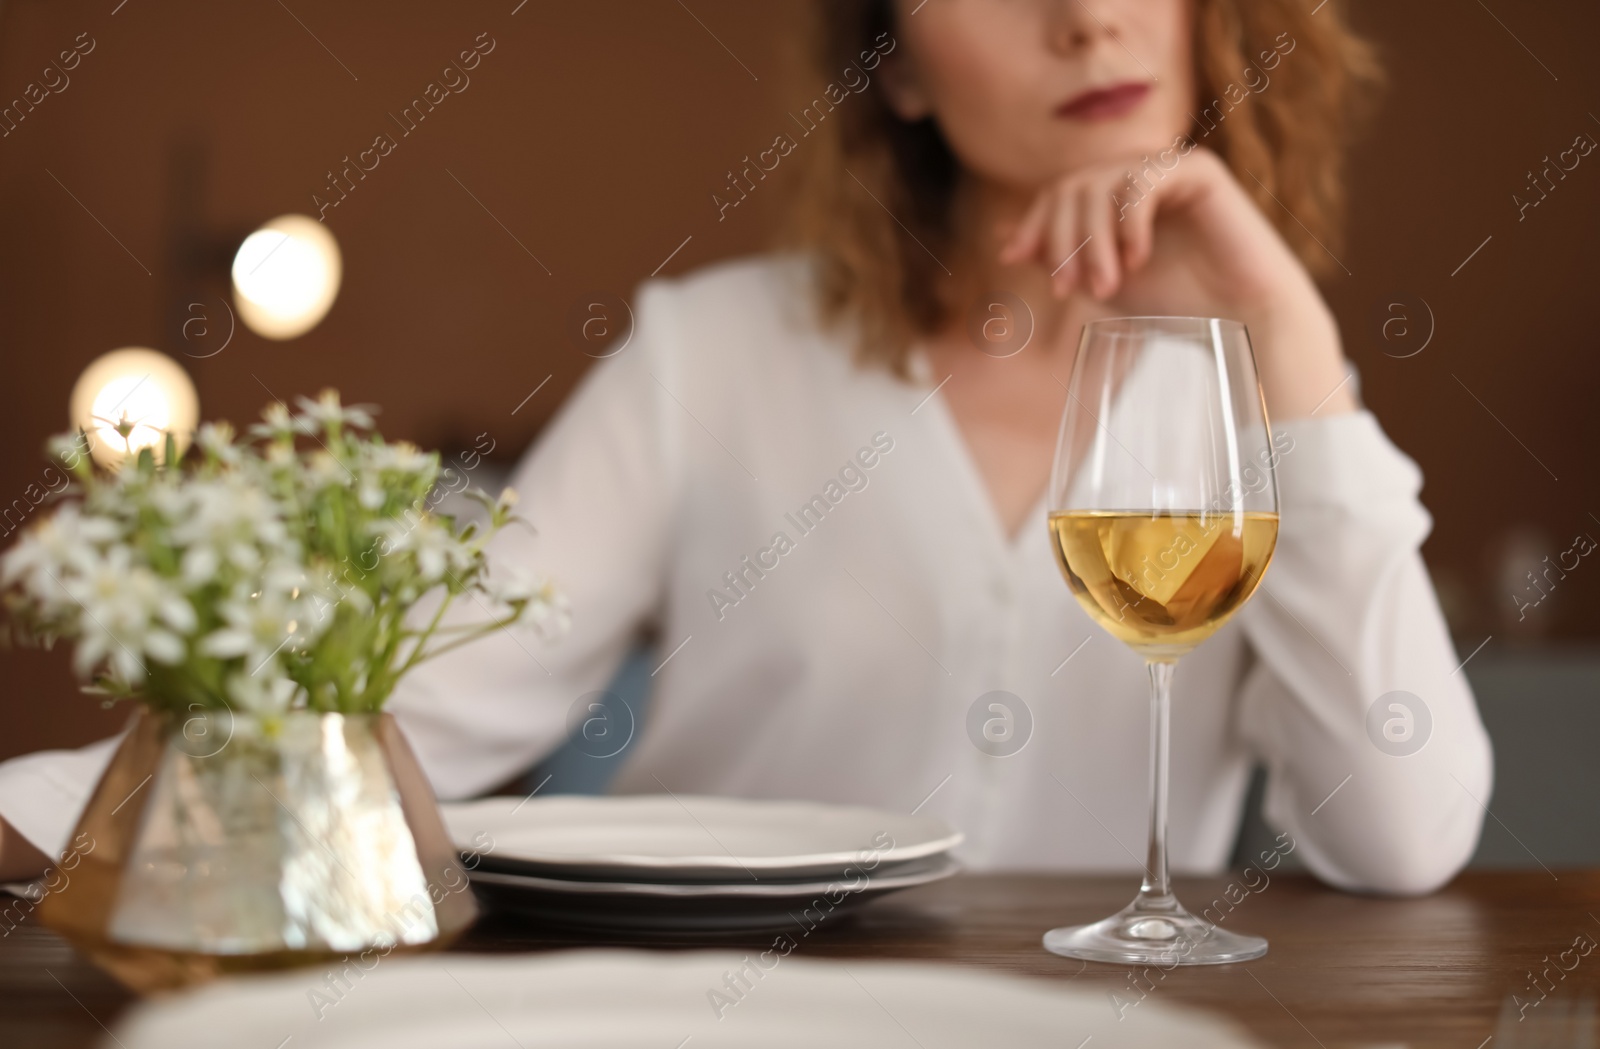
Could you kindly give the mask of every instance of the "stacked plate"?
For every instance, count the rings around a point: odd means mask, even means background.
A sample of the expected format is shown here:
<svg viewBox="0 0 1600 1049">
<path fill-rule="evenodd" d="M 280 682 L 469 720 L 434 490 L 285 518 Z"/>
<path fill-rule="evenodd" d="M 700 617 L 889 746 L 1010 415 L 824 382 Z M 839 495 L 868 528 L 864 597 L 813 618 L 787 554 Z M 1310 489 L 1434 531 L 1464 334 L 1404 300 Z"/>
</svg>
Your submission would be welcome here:
<svg viewBox="0 0 1600 1049">
<path fill-rule="evenodd" d="M 491 904 L 565 926 L 635 932 L 733 932 L 800 927 L 808 930 L 877 895 L 950 877 L 959 867 L 949 854 L 963 836 L 938 819 L 859 807 L 677 795 L 609 797 L 494 798 L 440 806 L 475 890 Z"/>
</svg>

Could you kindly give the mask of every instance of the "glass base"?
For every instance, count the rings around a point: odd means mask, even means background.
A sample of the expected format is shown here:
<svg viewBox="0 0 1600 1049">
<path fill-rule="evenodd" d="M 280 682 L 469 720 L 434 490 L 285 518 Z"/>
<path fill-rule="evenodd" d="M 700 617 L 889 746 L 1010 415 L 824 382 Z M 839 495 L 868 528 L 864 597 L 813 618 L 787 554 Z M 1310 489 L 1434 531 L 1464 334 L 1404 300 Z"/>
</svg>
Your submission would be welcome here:
<svg viewBox="0 0 1600 1049">
<path fill-rule="evenodd" d="M 1142 897 L 1114 916 L 1091 924 L 1053 929 L 1042 937 L 1046 950 L 1065 957 L 1098 962 L 1153 965 L 1166 970 L 1178 965 L 1227 964 L 1255 959 L 1267 953 L 1268 943 L 1264 938 L 1225 931 L 1210 922 L 1189 914 L 1173 896 L 1153 899 Z"/>
</svg>

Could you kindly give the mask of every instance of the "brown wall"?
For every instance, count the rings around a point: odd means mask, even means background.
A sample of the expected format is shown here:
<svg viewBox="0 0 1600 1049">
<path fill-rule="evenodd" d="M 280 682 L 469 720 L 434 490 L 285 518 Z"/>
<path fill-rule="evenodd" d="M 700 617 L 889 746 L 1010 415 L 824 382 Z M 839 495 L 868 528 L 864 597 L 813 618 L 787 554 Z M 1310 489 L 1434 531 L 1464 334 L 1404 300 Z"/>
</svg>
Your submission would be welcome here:
<svg viewBox="0 0 1600 1049">
<path fill-rule="evenodd" d="M 1600 91 L 1591 46 L 1600 36 L 1600 6 L 1583 3 L 1497 2 L 1493 6 L 1360 3 L 1358 22 L 1381 43 L 1392 82 L 1387 105 L 1354 161 L 1352 235 L 1345 262 L 1352 276 L 1327 281 L 1326 290 L 1343 323 L 1349 352 L 1363 372 L 1366 399 L 1395 438 L 1426 470 L 1424 500 L 1436 517 L 1435 533 L 1425 549 L 1461 642 L 1469 648 L 1492 633 L 1495 644 L 1543 639 L 1593 640 L 1600 632 L 1600 575 L 1585 561 L 1520 624 L 1512 596 L 1538 561 L 1566 551 L 1580 530 L 1600 538 L 1595 449 L 1600 430 L 1593 405 L 1600 334 L 1593 321 L 1600 200 L 1600 151 L 1585 159 L 1520 219 L 1513 193 L 1524 201 L 1540 199 L 1526 189 L 1529 174 L 1585 133 L 1600 143 Z M 1411 303 L 1396 312 L 1426 317 L 1425 301 L 1435 320 L 1434 340 L 1413 357 L 1417 335 L 1385 341 L 1380 332 L 1391 301 Z"/>
<path fill-rule="evenodd" d="M 88 360 L 113 347 L 142 343 L 174 353 L 196 378 L 205 416 L 248 420 L 267 399 L 336 386 L 348 399 L 382 403 L 384 432 L 432 446 L 464 445 L 487 431 L 506 457 L 525 447 L 590 362 L 570 336 L 569 310 L 592 290 L 626 295 L 688 237 L 664 274 L 759 248 L 776 215 L 777 185 L 719 221 L 709 198 L 734 162 L 770 140 L 805 99 L 784 78 L 802 2 L 587 0 L 580 4 L 357 3 L 215 4 L 99 0 L 94 5 L 14 0 L 0 8 L 0 97 L 13 98 L 82 32 L 95 41 L 67 86 L 0 141 L 0 335 L 9 396 L 0 423 L 0 503 L 40 477 L 42 439 L 64 427 L 69 386 Z M 1481 7 L 1360 3 L 1356 20 L 1383 44 L 1392 76 L 1391 97 L 1355 160 L 1353 234 L 1339 259 L 1350 272 L 1326 283 L 1371 404 L 1397 441 L 1423 464 L 1437 528 L 1427 550 L 1464 643 L 1532 636 L 1592 640 L 1600 630 L 1600 570 L 1583 563 L 1524 625 L 1504 623 L 1511 589 L 1499 579 L 1499 551 L 1519 533 L 1527 567 L 1596 522 L 1594 285 L 1600 154 L 1585 160 L 1521 223 L 1511 201 L 1530 167 L 1586 131 L 1600 139 L 1596 76 L 1587 50 L 1600 35 L 1600 11 L 1591 4 L 1500 0 L 1493 9 L 1538 59 Z M 346 282 L 328 320 L 301 340 L 273 344 L 239 328 L 222 352 L 226 261 L 240 236 L 283 211 L 312 212 L 329 170 L 385 132 L 400 143 L 326 218 L 344 249 Z M 121 721 L 75 693 L 63 653 L 0 652 L 0 756 L 95 737 Z M 483 32 L 496 42 L 461 92 L 405 137 L 390 119 Z M 1420 336 L 1381 338 L 1388 302 L 1434 318 L 1433 341 L 1413 357 Z M 215 323 L 184 327 L 194 301 Z M 1456 266 L 1488 236 L 1494 238 L 1454 277 Z M 549 383 L 514 416 L 511 411 L 548 375 Z"/>
</svg>

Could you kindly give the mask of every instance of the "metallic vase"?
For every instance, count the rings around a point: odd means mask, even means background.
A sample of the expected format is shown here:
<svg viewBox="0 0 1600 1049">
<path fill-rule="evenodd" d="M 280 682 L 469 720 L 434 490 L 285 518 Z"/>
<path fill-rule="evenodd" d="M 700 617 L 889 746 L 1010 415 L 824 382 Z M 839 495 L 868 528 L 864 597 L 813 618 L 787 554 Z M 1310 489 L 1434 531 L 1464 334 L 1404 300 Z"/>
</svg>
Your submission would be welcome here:
<svg viewBox="0 0 1600 1049">
<path fill-rule="evenodd" d="M 282 968 L 373 952 L 410 951 L 439 946 L 468 928 L 478 911 L 428 785 L 394 720 L 387 714 L 346 715 L 294 712 L 269 721 L 209 711 L 191 719 L 140 708 L 75 828 L 78 868 L 40 903 L 39 917 L 125 984 L 142 992 L 184 986 L 227 972 Z"/>
</svg>

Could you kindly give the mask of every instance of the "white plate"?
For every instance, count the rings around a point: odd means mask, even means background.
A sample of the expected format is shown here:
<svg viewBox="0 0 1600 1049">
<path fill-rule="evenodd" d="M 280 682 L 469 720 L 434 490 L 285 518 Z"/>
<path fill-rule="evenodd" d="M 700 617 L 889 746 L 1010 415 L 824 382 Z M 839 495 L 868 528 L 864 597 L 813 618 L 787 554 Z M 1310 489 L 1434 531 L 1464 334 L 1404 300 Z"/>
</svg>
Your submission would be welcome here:
<svg viewBox="0 0 1600 1049">
<path fill-rule="evenodd" d="M 642 795 L 607 797 L 563 796 L 527 799 L 499 797 L 440 806 L 447 828 L 459 850 L 486 852 L 496 860 L 549 866 L 553 873 L 614 873 L 618 880 L 638 881 L 653 877 L 731 881 L 749 874 L 791 878 L 836 875 L 861 862 L 893 863 L 947 853 L 963 836 L 935 817 L 799 801 L 767 801 L 682 795 Z"/>
<path fill-rule="evenodd" d="M 857 885 L 886 890 L 912 887 L 951 876 L 959 871 L 961 865 L 950 857 L 941 855 L 896 866 L 881 874 L 875 871 L 864 872 L 850 879 L 805 882 L 753 880 L 711 883 L 617 882 L 554 878 L 505 872 L 472 871 L 469 877 L 472 882 L 574 895 L 622 895 L 656 897 L 661 899 L 758 897 L 777 898 L 803 898 L 833 891 L 855 891 L 852 887 Z"/>
<path fill-rule="evenodd" d="M 1131 1048 L 1240 1049 L 1256 1046 L 1242 1031 L 1213 1016 L 1173 1005 L 1158 990 L 1119 1019 L 1102 986 L 1078 988 L 1066 982 L 1074 967 L 1063 961 L 1056 980 L 1024 978 L 942 965 L 809 959 L 804 938 L 764 951 L 661 953 L 593 950 L 520 956 L 443 955 L 375 960 L 369 973 L 347 968 L 341 987 L 318 968 L 258 978 L 229 978 L 188 994 L 137 1005 L 114 1035 L 122 1049 L 204 1049 L 287 1045 L 292 1049 L 554 1049 L 635 1049 L 642 1046 L 697 1049 L 883 1049 L 894 1046 L 946 1049 L 999 1046 L 1015 1049 Z"/>
<path fill-rule="evenodd" d="M 547 925 L 639 935 L 672 934 L 718 934 L 813 927 L 825 921 L 834 923 L 863 903 L 892 892 L 941 880 L 958 872 L 960 865 L 949 856 L 941 855 L 894 866 L 887 871 L 856 872 L 853 877 L 809 883 L 760 881 L 736 883 L 625 883 L 558 879 L 476 870 L 469 875 L 473 888 L 494 910 L 514 912 Z"/>
</svg>

